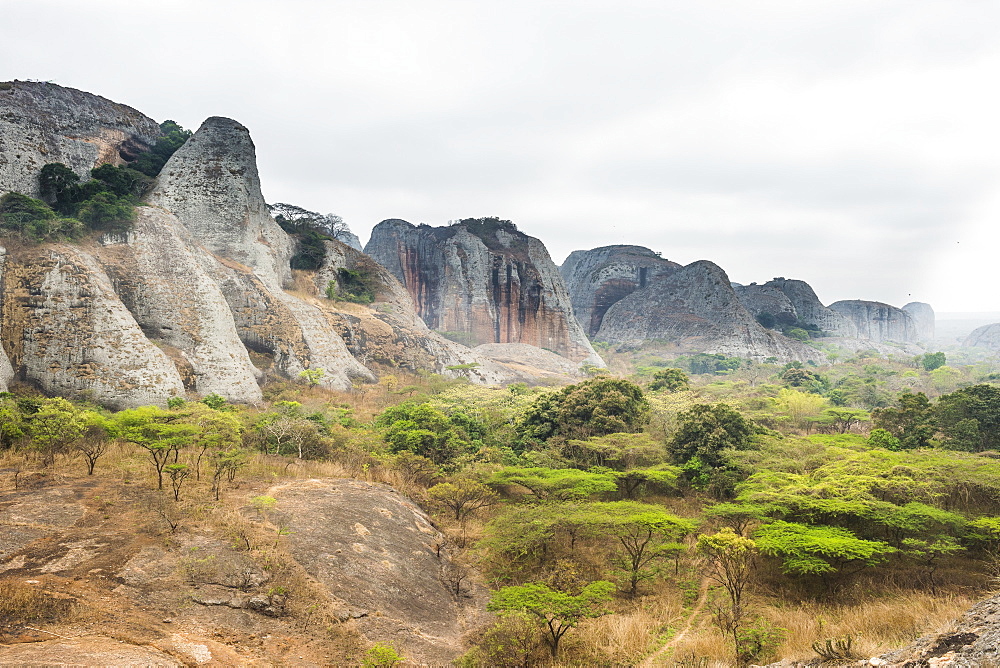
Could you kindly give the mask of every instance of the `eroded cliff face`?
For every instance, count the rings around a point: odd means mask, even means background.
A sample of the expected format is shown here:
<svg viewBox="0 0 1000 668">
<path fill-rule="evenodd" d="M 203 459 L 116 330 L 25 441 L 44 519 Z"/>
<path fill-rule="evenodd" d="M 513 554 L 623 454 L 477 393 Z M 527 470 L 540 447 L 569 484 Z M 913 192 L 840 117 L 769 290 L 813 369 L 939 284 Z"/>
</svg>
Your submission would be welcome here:
<svg viewBox="0 0 1000 668">
<path fill-rule="evenodd" d="M 9 258 L 4 266 L 3 345 L 20 379 L 34 381 L 47 393 L 66 396 L 84 395 L 100 403 L 117 409 L 146 404 L 165 404 L 170 397 L 184 395 L 184 388 L 178 369 L 166 354 L 148 339 L 115 293 L 112 283 L 95 257 L 82 249 L 68 246 L 52 245 L 45 248 L 29 249 Z"/>
<path fill-rule="evenodd" d="M 346 269 L 369 277 L 375 290 L 375 302 L 371 308 L 341 301 L 321 300 L 326 310 L 334 313 L 338 331 L 355 357 L 367 362 L 413 370 L 427 369 L 449 377 L 467 377 L 475 383 L 498 384 L 532 380 L 489 357 L 450 340 L 429 329 L 417 313 L 411 296 L 392 274 L 366 254 L 338 241 L 327 241 L 325 263 L 313 277 L 317 295 L 323 295 L 330 283 L 337 283 L 339 270 Z M 463 369 L 449 368 L 473 365 Z"/>
<path fill-rule="evenodd" d="M 559 269 L 571 297 L 573 310 L 578 320 L 590 336 L 594 336 L 600 329 L 605 313 L 616 302 L 638 289 L 643 288 L 659 276 L 667 276 L 680 269 L 681 265 L 662 258 L 650 249 L 639 246 L 623 245 L 613 245 L 590 250 L 572 252 Z"/>
<path fill-rule="evenodd" d="M 289 263 L 295 245 L 271 217 L 261 192 L 254 147 L 247 128 L 230 119 L 215 117 L 206 120 L 198 131 L 168 160 L 148 198 L 151 203 L 172 212 L 193 238 L 216 257 L 201 260 L 220 288 L 231 311 L 241 339 L 251 349 L 272 359 L 276 372 L 293 378 L 307 368 L 322 368 L 325 372 L 320 384 L 336 389 L 349 389 L 354 379 L 372 382 L 375 375 L 352 356 L 321 307 L 283 289 L 292 285 Z"/>
<path fill-rule="evenodd" d="M 172 214 L 155 207 L 139 207 L 133 231 L 124 239 L 107 239 L 98 253 L 103 266 L 111 278 L 116 293 L 148 338 L 169 353 L 182 374 L 186 389 L 204 395 L 215 393 L 237 402 L 257 403 L 262 399 L 257 380 L 260 373 L 251 362 L 247 350 L 241 342 L 234 319 L 220 288 L 203 266 L 208 259 L 203 249 L 196 245 L 188 232 Z"/>
<path fill-rule="evenodd" d="M 680 350 L 716 353 L 755 359 L 774 357 L 783 360 L 799 360 L 820 359 L 819 351 L 764 329 L 742 305 L 736 295 L 725 272 L 715 264 L 707 261 L 699 261 L 686 266 L 667 276 L 659 277 L 644 288 L 639 289 L 610 306 L 595 339 L 612 343 L 636 343 L 656 339 L 665 339 L 678 345 Z"/>
<path fill-rule="evenodd" d="M 14 81 L 9 89 L 0 92 L 0 194 L 13 190 L 34 197 L 39 197 L 38 173 L 45 164 L 55 162 L 65 163 L 83 179 L 90 179 L 89 170 L 102 164 L 120 164 L 125 157 L 134 157 L 154 144 L 160 133 L 159 124 L 134 109 L 82 91 L 46 83 Z"/>
<path fill-rule="evenodd" d="M 854 322 L 843 315 L 823 305 L 811 287 L 804 281 L 778 277 L 762 285 L 753 284 L 744 286 L 733 286 L 741 302 L 755 317 L 767 313 L 775 317 L 778 323 L 784 325 L 792 325 L 798 322 L 819 327 L 822 330 L 835 336 L 854 338 L 858 336 L 858 329 Z"/>
<path fill-rule="evenodd" d="M 434 228 L 424 225 L 416 226 L 401 220 L 387 220 L 374 227 L 366 252 L 390 271 L 408 291 L 421 318 L 431 329 L 469 333 L 475 343 L 525 343 L 550 350 L 578 362 L 602 363 L 573 314 L 569 295 L 543 244 L 538 240 L 509 228 L 479 229 L 475 235 L 465 224 Z"/>
<path fill-rule="evenodd" d="M 830 308 L 852 321 L 858 329 L 858 337 L 878 342 L 889 341 L 909 343 L 918 341 L 917 327 L 911 315 L 902 309 L 880 302 L 860 300 L 843 300 L 831 304 Z"/>
<path fill-rule="evenodd" d="M 271 217 L 261 192 L 254 145 L 247 128 L 228 118 L 210 117 L 198 130 L 166 163 L 148 197 L 149 202 L 172 212 L 200 243 L 213 253 L 247 266 L 272 289 L 288 285 L 290 278 L 289 262 L 294 250 L 292 241 Z"/>
</svg>

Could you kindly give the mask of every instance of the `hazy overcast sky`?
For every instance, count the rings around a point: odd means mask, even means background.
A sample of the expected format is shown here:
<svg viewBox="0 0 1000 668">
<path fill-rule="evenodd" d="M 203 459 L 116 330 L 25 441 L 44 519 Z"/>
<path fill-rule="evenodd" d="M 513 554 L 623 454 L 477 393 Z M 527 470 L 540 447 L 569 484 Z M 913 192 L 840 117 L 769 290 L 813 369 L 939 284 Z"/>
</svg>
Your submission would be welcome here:
<svg viewBox="0 0 1000 668">
<path fill-rule="evenodd" d="M 462 217 L 501 216 L 545 242 L 557 264 L 572 250 L 621 243 L 645 245 L 682 264 L 705 258 L 720 264 L 734 281 L 746 283 L 781 276 L 807 280 L 825 303 L 856 297 L 891 302 L 928 301 L 939 311 L 1000 311 L 997 253 L 1000 236 L 1000 3 L 986 0 L 693 0 L 642 2 L 295 0 L 274 1 L 0 0 L 0 80 L 35 78 L 93 92 L 195 130 L 208 115 L 230 116 L 248 126 L 256 143 L 265 197 L 343 216 L 364 242 L 372 226 L 386 217 L 438 225 Z"/>
</svg>

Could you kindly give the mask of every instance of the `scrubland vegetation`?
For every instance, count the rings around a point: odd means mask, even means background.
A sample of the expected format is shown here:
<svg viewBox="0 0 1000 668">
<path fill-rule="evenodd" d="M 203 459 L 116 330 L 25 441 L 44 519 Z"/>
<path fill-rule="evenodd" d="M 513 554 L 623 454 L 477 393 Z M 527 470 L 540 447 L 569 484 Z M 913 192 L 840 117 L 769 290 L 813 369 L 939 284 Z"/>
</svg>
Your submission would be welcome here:
<svg viewBox="0 0 1000 668">
<path fill-rule="evenodd" d="M 284 477 L 347 476 L 391 484 L 426 508 L 491 590 L 496 622 L 475 634 L 462 665 L 745 665 L 777 659 L 823 657 L 833 662 L 885 652 L 945 623 L 995 586 L 1000 569 L 1000 390 L 992 361 L 950 367 L 943 359 L 835 355 L 828 366 L 759 364 L 715 356 L 694 356 L 665 363 L 639 352 L 603 351 L 623 378 L 603 374 L 571 386 L 484 388 L 432 375 L 383 374 L 380 383 L 332 393 L 309 382 L 270 384 L 265 407 L 233 406 L 217 395 L 113 413 L 81 401 L 42 397 L 23 387 L 0 397 L 0 466 L 5 486 L 19 486 L 33 476 L 130 478 L 149 492 L 148 511 L 167 533 L 186 522 L 215 520 L 249 551 L 281 553 L 282 527 L 247 521 L 241 507 L 269 516 L 268 485 Z M 278 602 L 287 613 L 323 627 L 304 577 L 288 572 Z M 67 605 L 34 600 L 20 589 L 5 598 L 43 615 L 70 615 Z M 0 612 L 5 621 L 17 616 L 8 603 Z"/>
</svg>

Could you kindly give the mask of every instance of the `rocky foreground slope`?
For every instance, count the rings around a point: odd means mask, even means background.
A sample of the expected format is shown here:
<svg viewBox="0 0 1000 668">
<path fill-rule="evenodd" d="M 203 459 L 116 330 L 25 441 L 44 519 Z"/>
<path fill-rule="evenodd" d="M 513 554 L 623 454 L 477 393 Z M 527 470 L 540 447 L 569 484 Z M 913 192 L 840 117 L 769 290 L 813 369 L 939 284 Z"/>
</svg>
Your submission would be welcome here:
<svg viewBox="0 0 1000 668">
<path fill-rule="evenodd" d="M 75 665 L 357 665 L 366 646 L 374 642 L 390 643 L 417 664 L 445 665 L 464 651 L 463 634 L 483 622 L 486 589 L 452 560 L 452 548 L 416 504 L 385 485 L 347 479 L 289 480 L 263 492 L 276 502 L 270 513 L 239 506 L 196 517 L 181 505 L 123 481 L 98 477 L 68 482 L 53 481 L 52 476 L 22 479 L 18 490 L 11 490 L 6 475 L 0 498 L 0 571 L 3 596 L 37 597 L 39 609 L 63 610 L 62 621 L 11 627 L 0 617 L 0 665 L 55 665 L 71 657 Z"/>
</svg>

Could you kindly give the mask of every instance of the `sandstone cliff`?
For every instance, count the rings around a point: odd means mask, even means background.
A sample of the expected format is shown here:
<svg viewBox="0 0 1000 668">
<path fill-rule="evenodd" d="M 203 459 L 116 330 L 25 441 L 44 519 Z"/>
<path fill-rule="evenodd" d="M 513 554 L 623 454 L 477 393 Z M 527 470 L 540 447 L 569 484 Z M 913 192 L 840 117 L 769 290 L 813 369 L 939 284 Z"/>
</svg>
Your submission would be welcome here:
<svg viewBox="0 0 1000 668">
<path fill-rule="evenodd" d="M 918 341 L 917 328 L 912 316 L 902 309 L 884 303 L 861 300 L 843 300 L 831 304 L 830 308 L 851 320 L 858 329 L 858 337 L 875 341 L 890 341 L 906 343 Z"/>
<path fill-rule="evenodd" d="M 389 271 L 364 253 L 338 241 L 327 241 L 325 263 L 313 277 L 316 295 L 323 295 L 332 282 L 335 286 L 339 279 L 339 270 L 344 269 L 360 273 L 369 279 L 375 291 L 375 302 L 371 307 L 324 299 L 324 308 L 336 314 L 336 328 L 354 356 L 366 362 L 412 370 L 426 369 L 451 377 L 465 376 L 474 382 L 494 384 L 531 380 L 487 356 L 448 339 L 429 329 L 417 314 L 411 295 Z"/>
<path fill-rule="evenodd" d="M 679 269 L 681 265 L 662 258 L 652 250 L 640 246 L 616 245 L 597 248 L 587 251 L 573 251 L 559 269 L 570 294 L 575 315 L 590 336 L 594 336 L 600 329 L 604 315 L 611 305 L 638 289 L 643 288 L 657 276 L 667 276 Z"/>
<path fill-rule="evenodd" d="M 415 303 L 417 311 L 428 326 L 435 330 L 468 333 L 474 343 L 524 343 L 551 350 L 577 362 L 587 361 L 603 365 L 573 314 L 570 299 L 559 273 L 541 242 L 518 231 L 510 224 L 458 224 L 447 227 L 416 226 L 401 220 L 385 220 L 375 227 L 365 251 L 385 267 L 403 284 Z"/>
<path fill-rule="evenodd" d="M 820 352 L 801 343 L 764 329 L 740 303 L 725 272 L 715 264 L 707 261 L 699 261 L 682 268 L 667 276 L 661 276 L 613 304 L 606 312 L 596 339 L 613 343 L 635 343 L 656 339 L 664 339 L 676 343 L 683 352 L 706 352 L 761 359 L 773 357 L 783 360 L 797 360 L 820 359 Z"/>
<path fill-rule="evenodd" d="M 101 164 L 120 164 L 124 158 L 134 158 L 140 151 L 148 149 L 160 134 L 159 124 L 134 109 L 92 94 L 48 83 L 15 81 L 10 83 L 10 89 L 0 90 L 0 194 L 14 190 L 34 197 L 39 195 L 38 173 L 46 163 L 63 162 L 84 179 L 89 178 L 89 169 Z"/>
</svg>

